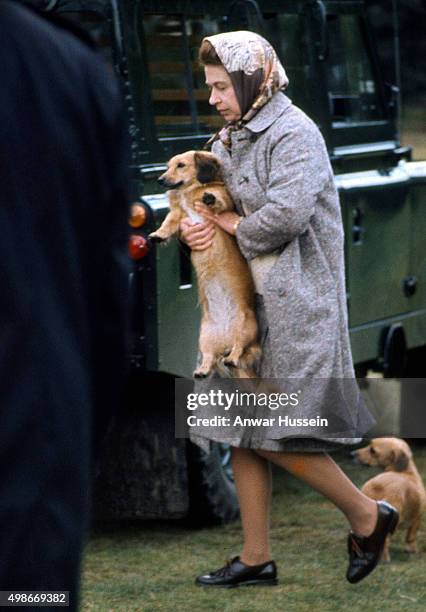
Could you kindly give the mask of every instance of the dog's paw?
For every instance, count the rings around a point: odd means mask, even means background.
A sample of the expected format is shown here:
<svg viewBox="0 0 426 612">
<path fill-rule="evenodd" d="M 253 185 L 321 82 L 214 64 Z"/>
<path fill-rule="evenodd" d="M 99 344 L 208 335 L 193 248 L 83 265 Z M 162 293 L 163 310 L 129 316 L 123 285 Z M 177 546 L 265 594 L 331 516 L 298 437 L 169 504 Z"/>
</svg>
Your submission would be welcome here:
<svg viewBox="0 0 426 612">
<path fill-rule="evenodd" d="M 214 205 L 216 201 L 216 199 L 215 195 L 209 192 L 204 192 L 202 199 L 202 201 L 205 205 L 210 206 Z"/>
<path fill-rule="evenodd" d="M 410 544 L 406 544 L 405 548 L 404 546 L 404 551 L 411 554 L 416 554 L 418 551 L 416 543 L 412 543 Z"/>
<path fill-rule="evenodd" d="M 209 362 L 202 362 L 195 370 L 193 373 L 193 377 L 196 378 L 206 378 L 212 371 L 212 364 Z"/>
<path fill-rule="evenodd" d="M 147 238 L 149 242 L 153 244 L 156 243 L 160 243 L 165 241 L 167 239 L 155 233 L 150 233 Z"/>
<path fill-rule="evenodd" d="M 224 365 L 228 367 L 232 367 L 236 368 L 240 366 L 240 365 L 239 361 L 233 359 L 225 358 L 223 361 Z"/>
<path fill-rule="evenodd" d="M 210 370 L 201 368 L 197 368 L 193 373 L 193 377 L 196 378 L 205 378 L 210 374 Z"/>
<path fill-rule="evenodd" d="M 237 348 L 233 348 L 233 350 L 223 356 L 223 364 L 229 367 L 235 367 L 233 368 L 243 367 L 242 358 L 241 360 L 242 355 L 241 351 Z"/>
</svg>

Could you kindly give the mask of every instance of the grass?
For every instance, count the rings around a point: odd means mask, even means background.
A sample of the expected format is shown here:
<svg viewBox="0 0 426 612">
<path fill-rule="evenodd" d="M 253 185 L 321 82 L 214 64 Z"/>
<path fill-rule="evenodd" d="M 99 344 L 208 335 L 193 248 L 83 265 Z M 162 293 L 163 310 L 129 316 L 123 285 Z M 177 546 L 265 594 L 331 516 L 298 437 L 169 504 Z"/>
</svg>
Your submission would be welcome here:
<svg viewBox="0 0 426 612">
<path fill-rule="evenodd" d="M 405 610 L 423 612 L 426 608 L 426 525 L 419 533 L 419 553 L 411 556 L 403 550 L 403 533 L 397 531 L 391 546 L 392 563 L 378 567 L 372 575 L 358 585 L 350 585 L 344 578 L 347 563 L 346 544 L 347 525 L 344 518 L 332 504 L 303 484 L 284 472 L 277 471 L 275 475 L 271 530 L 274 553 L 280 572 L 280 585 L 272 588 L 252 587 L 233 589 L 205 589 L 194 586 L 195 575 L 222 565 L 225 558 L 239 553 L 241 542 L 241 523 L 198 530 L 192 530 L 174 523 L 147 523 L 117 526 L 115 530 L 93 534 L 87 547 L 84 565 L 82 596 L 82 610 L 125 612 L 136 611 L 211 611 L 254 612 L 266 610 L 285 610 L 289 612 L 310 612 L 313 608 L 326 612 L 348 612 L 356 609 L 370 611 L 383 608 L 394 612 Z M 360 485 L 378 471 L 352 464 L 346 455 L 336 455 L 336 460 L 355 483 Z M 415 449 L 416 464 L 426 478 L 426 446 Z"/>
</svg>

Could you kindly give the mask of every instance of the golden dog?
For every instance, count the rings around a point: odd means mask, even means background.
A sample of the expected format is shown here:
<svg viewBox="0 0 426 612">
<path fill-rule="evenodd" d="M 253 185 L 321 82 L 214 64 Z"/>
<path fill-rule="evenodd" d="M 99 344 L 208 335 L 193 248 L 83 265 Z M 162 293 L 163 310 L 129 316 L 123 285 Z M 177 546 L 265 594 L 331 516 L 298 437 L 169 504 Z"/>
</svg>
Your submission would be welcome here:
<svg viewBox="0 0 426 612">
<path fill-rule="evenodd" d="M 254 367 L 260 355 L 260 348 L 257 339 L 257 324 L 254 312 L 254 286 L 248 266 L 231 235 L 216 226 L 213 244 L 203 251 L 192 251 L 191 258 L 197 274 L 199 298 L 202 310 L 199 346 L 202 357 L 201 363 L 194 373 L 196 377 L 207 377 L 214 369 L 222 374 L 228 370 L 222 366 L 229 366 L 232 377 L 250 378 L 255 376 Z M 234 210 L 234 205 L 222 179 L 220 162 L 212 153 L 189 151 L 174 157 L 169 161 L 167 171 L 157 180 L 168 189 L 170 211 L 159 228 L 148 236 L 151 241 L 163 241 L 177 235 L 181 220 L 188 216 L 197 222 L 204 221 L 193 208 L 196 202 L 204 202 L 215 214 Z"/>
<path fill-rule="evenodd" d="M 380 474 L 366 482 L 362 488 L 363 492 L 372 499 L 387 501 L 397 509 L 400 517 L 398 526 L 407 527 L 405 551 L 412 553 L 417 552 L 416 538 L 422 513 L 426 508 L 426 493 L 422 479 L 414 463 L 412 453 L 407 443 L 401 439 L 390 437 L 373 439 L 368 446 L 353 452 L 354 457 L 364 465 L 384 467 L 384 473 Z M 386 562 L 390 561 L 389 546 L 390 538 L 388 535 L 384 548 L 382 560 Z"/>
</svg>

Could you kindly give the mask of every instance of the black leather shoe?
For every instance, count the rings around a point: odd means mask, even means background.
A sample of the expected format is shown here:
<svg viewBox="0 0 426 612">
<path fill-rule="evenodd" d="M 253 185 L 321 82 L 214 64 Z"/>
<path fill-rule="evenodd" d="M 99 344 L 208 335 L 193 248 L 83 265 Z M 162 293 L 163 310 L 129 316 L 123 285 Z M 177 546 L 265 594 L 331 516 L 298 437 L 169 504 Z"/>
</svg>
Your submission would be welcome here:
<svg viewBox="0 0 426 612">
<path fill-rule="evenodd" d="M 393 533 L 397 525 L 399 519 L 399 515 L 396 509 L 388 503 L 384 501 L 378 501 L 378 516 L 375 529 L 371 535 L 367 537 L 359 536 L 351 532 L 348 537 L 348 550 L 350 558 L 349 565 L 346 576 L 349 583 L 357 583 L 373 571 L 380 559 L 387 535 Z"/>
<path fill-rule="evenodd" d="M 274 561 L 269 561 L 263 564 L 254 566 L 244 564 L 238 556 L 227 562 L 225 566 L 217 570 L 205 575 L 198 576 L 195 581 L 198 586 L 214 586 L 230 588 L 245 585 L 275 585 L 278 583 L 277 576 L 277 569 Z"/>
</svg>

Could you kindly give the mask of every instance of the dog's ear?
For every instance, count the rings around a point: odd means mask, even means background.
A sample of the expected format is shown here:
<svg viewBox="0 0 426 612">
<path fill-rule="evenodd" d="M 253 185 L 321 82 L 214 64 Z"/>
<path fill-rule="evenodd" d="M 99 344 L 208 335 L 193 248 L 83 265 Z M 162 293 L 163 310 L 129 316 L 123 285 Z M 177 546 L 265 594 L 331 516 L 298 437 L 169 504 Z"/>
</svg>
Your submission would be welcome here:
<svg viewBox="0 0 426 612">
<path fill-rule="evenodd" d="M 221 180 L 221 170 L 219 161 L 213 157 L 209 156 L 202 152 L 196 152 L 194 155 L 194 161 L 196 168 L 196 173 L 197 179 L 200 183 L 204 184 L 212 182 L 217 180 Z"/>
<path fill-rule="evenodd" d="M 409 461 L 409 457 L 404 449 L 400 449 L 392 451 L 392 464 L 396 471 L 405 471 L 408 467 Z"/>
</svg>

